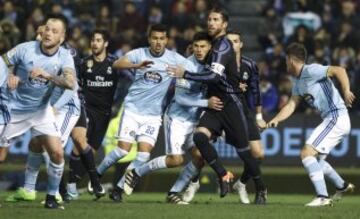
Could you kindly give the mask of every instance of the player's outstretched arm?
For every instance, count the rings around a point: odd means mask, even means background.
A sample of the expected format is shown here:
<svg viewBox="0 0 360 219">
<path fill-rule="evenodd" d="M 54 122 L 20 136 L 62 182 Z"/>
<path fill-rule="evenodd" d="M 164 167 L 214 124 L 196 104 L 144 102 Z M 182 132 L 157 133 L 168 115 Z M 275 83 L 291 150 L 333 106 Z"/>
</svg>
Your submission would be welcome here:
<svg viewBox="0 0 360 219">
<path fill-rule="evenodd" d="M 118 59 L 113 63 L 112 67 L 118 69 L 138 69 L 149 68 L 153 63 L 152 61 L 146 60 L 139 63 L 133 63 L 125 56 L 122 57 Z"/>
<path fill-rule="evenodd" d="M 329 66 L 327 73 L 327 76 L 330 77 L 335 77 L 339 82 L 341 86 L 343 95 L 344 95 L 344 99 L 346 106 L 351 107 L 353 102 L 355 99 L 355 95 L 351 92 L 350 88 L 350 84 L 348 76 L 345 69 L 343 67 L 337 66 Z"/>
<path fill-rule="evenodd" d="M 277 127 L 278 123 L 283 121 L 290 117 L 295 110 L 297 106 L 300 102 L 300 96 L 292 96 L 288 102 L 273 119 L 267 123 L 267 126 L 268 128 L 273 127 Z"/>
</svg>

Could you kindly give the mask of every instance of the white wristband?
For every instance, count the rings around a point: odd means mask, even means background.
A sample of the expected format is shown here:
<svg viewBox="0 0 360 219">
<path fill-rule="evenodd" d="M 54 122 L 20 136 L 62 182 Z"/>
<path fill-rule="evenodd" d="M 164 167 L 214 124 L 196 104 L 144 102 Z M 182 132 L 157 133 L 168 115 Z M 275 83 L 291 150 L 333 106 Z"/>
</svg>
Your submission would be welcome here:
<svg viewBox="0 0 360 219">
<path fill-rule="evenodd" d="M 256 120 L 263 120 L 262 113 L 257 113 L 256 116 Z"/>
</svg>

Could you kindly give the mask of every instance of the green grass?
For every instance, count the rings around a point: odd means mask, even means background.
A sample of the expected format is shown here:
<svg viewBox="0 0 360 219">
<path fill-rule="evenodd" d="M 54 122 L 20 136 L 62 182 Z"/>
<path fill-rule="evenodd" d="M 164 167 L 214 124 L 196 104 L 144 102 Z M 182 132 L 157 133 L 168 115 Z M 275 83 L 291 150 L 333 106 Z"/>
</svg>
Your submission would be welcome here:
<svg viewBox="0 0 360 219">
<path fill-rule="evenodd" d="M 88 219 L 95 218 L 101 219 L 104 218 L 128 218 L 155 219 L 159 218 L 174 219 L 188 219 L 196 218 L 203 219 L 217 218 L 215 219 L 230 218 L 234 218 L 238 219 L 243 218 L 284 218 L 288 219 L 307 218 L 315 219 L 322 218 L 337 218 L 356 219 L 360 218 L 360 197 L 353 195 L 349 195 L 332 207 L 316 208 L 306 208 L 302 206 L 313 198 L 311 195 L 278 195 L 270 194 L 268 198 L 268 204 L 265 206 L 243 205 L 239 204 L 237 195 L 231 194 L 224 199 L 220 199 L 217 194 L 198 194 L 191 205 L 185 206 L 178 206 L 164 203 L 165 193 L 135 193 L 130 197 L 126 197 L 123 203 L 114 203 L 106 197 L 96 202 L 92 201 L 89 195 L 82 195 L 81 199 L 65 205 L 66 210 L 50 210 L 44 209 L 40 202 L 44 194 L 38 194 L 38 200 L 34 202 L 6 203 L 3 201 L 10 192 L 2 192 L 0 195 L 1 204 L 0 213 L 0 219 L 30 219 L 34 218 L 38 219 L 47 218 L 51 219 L 62 218 Z"/>
</svg>

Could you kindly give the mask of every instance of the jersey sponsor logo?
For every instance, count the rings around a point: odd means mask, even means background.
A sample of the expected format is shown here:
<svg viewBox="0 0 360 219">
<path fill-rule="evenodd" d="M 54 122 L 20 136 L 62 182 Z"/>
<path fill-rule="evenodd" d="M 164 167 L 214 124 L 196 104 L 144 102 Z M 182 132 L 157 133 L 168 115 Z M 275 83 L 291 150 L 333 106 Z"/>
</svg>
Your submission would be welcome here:
<svg viewBox="0 0 360 219">
<path fill-rule="evenodd" d="M 93 81 L 89 79 L 87 79 L 87 86 L 90 87 L 112 87 L 114 83 L 112 82 L 114 81 L 107 81 L 106 82 L 105 77 L 101 76 L 96 76 L 95 79 L 97 81 Z"/>
<path fill-rule="evenodd" d="M 93 60 L 88 60 L 86 63 L 87 69 L 87 73 L 92 73 L 92 68 L 94 64 Z"/>
<path fill-rule="evenodd" d="M 153 71 L 149 71 L 144 73 L 144 78 L 145 82 L 148 82 L 150 84 L 159 84 L 162 80 L 162 76 L 158 73 Z"/>
<path fill-rule="evenodd" d="M 223 72 L 224 72 L 225 68 L 222 64 L 218 63 L 211 63 L 210 70 L 221 76 L 222 76 Z"/>
<path fill-rule="evenodd" d="M 46 87 L 49 82 L 48 80 L 43 78 L 37 77 L 33 78 L 29 77 L 29 81 L 32 86 L 36 88 L 41 88 Z"/>
</svg>

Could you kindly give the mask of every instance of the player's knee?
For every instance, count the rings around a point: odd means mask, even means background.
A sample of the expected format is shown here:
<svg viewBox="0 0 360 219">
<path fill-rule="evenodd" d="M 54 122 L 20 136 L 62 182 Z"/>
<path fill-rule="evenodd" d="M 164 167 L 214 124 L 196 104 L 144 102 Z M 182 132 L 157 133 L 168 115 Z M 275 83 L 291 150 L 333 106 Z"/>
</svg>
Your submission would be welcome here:
<svg viewBox="0 0 360 219">
<path fill-rule="evenodd" d="M 74 144 L 77 149 L 77 150 L 81 151 L 85 149 L 87 146 L 87 140 L 86 136 L 78 135 L 74 135 L 72 138 Z"/>
<path fill-rule="evenodd" d="M 50 158 L 53 163 L 59 164 L 63 163 L 64 159 L 64 155 L 62 147 L 58 148 L 54 150 L 52 150 L 49 154 Z"/>
<path fill-rule="evenodd" d="M 132 145 L 131 147 L 131 143 L 120 141 L 118 141 L 118 146 L 119 148 L 128 152 L 130 152 Z M 138 151 L 140 152 L 140 147 Z M 141 152 L 143 152 L 142 150 Z"/>
<path fill-rule="evenodd" d="M 167 167 L 171 168 L 173 167 L 177 167 L 183 164 L 184 160 L 183 156 L 181 155 L 168 155 L 166 159 L 166 163 Z"/>
<path fill-rule="evenodd" d="M 252 147 L 251 152 L 253 157 L 260 160 L 263 160 L 265 156 L 264 150 L 262 148 L 258 148 L 254 149 Z"/>
<path fill-rule="evenodd" d="M 309 145 L 305 145 L 301 150 L 300 155 L 301 159 L 303 159 L 310 156 L 316 156 L 317 154 L 317 153 L 313 148 L 313 147 Z"/>
<path fill-rule="evenodd" d="M 194 143 L 195 143 L 198 148 L 202 147 L 202 145 L 207 145 L 205 144 L 209 142 L 209 138 L 205 133 L 201 132 L 195 132 L 193 138 Z"/>
</svg>

